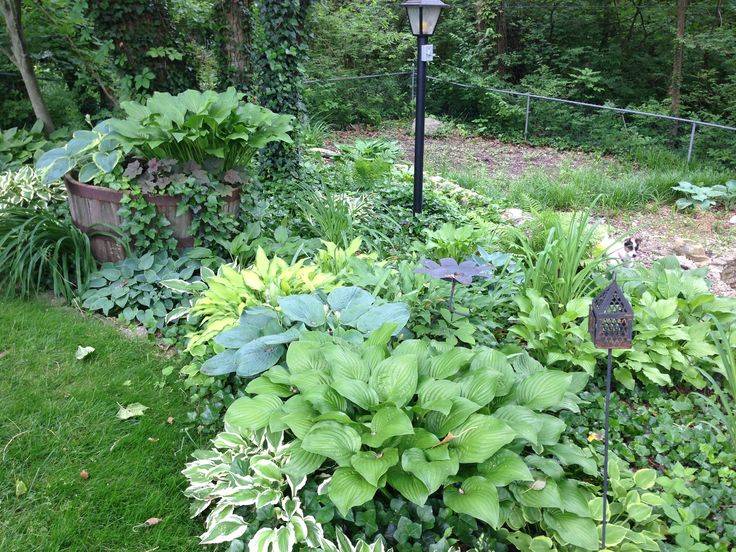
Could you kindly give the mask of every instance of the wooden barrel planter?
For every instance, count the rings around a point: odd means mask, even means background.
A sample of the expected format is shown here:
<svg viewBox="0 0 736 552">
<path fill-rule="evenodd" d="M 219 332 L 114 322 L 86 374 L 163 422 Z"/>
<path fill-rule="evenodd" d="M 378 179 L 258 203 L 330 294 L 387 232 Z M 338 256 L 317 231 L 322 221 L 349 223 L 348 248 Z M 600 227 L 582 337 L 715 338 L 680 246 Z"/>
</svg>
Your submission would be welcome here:
<svg viewBox="0 0 736 552">
<path fill-rule="evenodd" d="M 117 262 L 126 258 L 125 249 L 118 240 L 108 235 L 103 235 L 99 233 L 115 234 L 122 222 L 118 214 L 123 193 L 112 189 L 84 184 L 68 176 L 65 181 L 72 220 L 79 229 L 90 237 L 92 253 L 99 262 Z M 161 196 L 144 194 L 144 198 L 150 203 L 154 204 L 158 212 L 167 218 L 171 224 L 171 228 L 180 248 L 193 247 L 194 237 L 190 235 L 192 216 L 190 210 L 177 216 L 177 207 L 181 200 L 181 196 Z M 237 189 L 223 201 L 223 213 L 237 214 L 240 202 L 240 193 Z"/>
</svg>

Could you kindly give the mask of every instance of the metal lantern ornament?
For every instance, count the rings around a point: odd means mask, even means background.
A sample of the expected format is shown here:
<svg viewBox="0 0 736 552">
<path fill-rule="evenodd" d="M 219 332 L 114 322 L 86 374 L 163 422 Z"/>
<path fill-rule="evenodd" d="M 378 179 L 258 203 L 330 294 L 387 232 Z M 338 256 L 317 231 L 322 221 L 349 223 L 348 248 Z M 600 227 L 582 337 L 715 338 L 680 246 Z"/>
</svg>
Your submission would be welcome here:
<svg viewBox="0 0 736 552">
<path fill-rule="evenodd" d="M 589 332 L 596 347 L 608 350 L 606 382 L 604 433 L 603 492 L 601 549 L 606 549 L 607 503 L 608 487 L 609 427 L 609 412 L 611 392 L 612 366 L 612 349 L 628 349 L 632 347 L 634 315 L 631 305 L 618 285 L 614 274 L 611 284 L 600 294 L 594 298 L 590 306 L 589 319 Z"/>
<path fill-rule="evenodd" d="M 441 11 L 449 6 L 440 0 L 407 0 L 401 5 L 406 9 L 412 32 L 417 38 L 416 93 L 415 141 L 414 164 L 414 184 L 413 211 L 414 216 L 422 212 L 423 194 L 423 173 L 425 121 L 426 62 L 431 61 L 434 56 L 433 46 L 428 44 L 428 37 L 434 33 Z"/>
</svg>

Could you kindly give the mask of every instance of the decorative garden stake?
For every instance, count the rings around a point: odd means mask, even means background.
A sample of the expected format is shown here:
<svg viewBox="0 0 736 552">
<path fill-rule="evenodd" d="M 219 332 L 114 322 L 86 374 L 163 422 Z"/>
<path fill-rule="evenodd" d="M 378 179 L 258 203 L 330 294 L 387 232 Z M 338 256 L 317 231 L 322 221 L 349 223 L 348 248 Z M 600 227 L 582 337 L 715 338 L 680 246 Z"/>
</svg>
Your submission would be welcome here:
<svg viewBox="0 0 736 552">
<path fill-rule="evenodd" d="M 606 549 L 607 504 L 608 484 L 609 430 L 609 411 L 611 391 L 612 361 L 612 349 L 627 349 L 631 348 L 633 337 L 633 311 L 631 305 L 618 285 L 614 274 L 611 284 L 600 294 L 594 298 L 590 306 L 589 321 L 589 329 L 594 345 L 599 348 L 608 350 L 606 379 L 605 411 L 604 418 L 604 449 L 602 523 L 601 549 Z"/>
<path fill-rule="evenodd" d="M 433 34 L 442 9 L 449 6 L 440 0 L 407 0 L 401 5 L 406 8 L 412 32 L 417 38 L 416 103 L 414 169 L 414 181 L 413 214 L 422 213 L 423 193 L 424 128 L 425 122 L 426 62 L 432 60 L 434 56 L 433 46 L 427 44 L 427 38 Z"/>
</svg>

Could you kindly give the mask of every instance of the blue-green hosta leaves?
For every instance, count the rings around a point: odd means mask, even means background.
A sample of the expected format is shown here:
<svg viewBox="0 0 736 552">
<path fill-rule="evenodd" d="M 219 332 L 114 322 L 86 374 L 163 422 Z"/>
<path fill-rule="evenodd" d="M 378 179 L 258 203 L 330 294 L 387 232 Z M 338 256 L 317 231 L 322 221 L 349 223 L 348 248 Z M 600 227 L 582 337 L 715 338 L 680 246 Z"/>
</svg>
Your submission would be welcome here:
<svg viewBox="0 0 736 552">
<path fill-rule="evenodd" d="M 414 430 L 411 420 L 404 411 L 394 406 L 385 406 L 375 413 L 369 425 L 369 432 L 364 434 L 362 438 L 364 444 L 368 446 L 376 448 L 381 446 L 385 441 L 393 437 L 413 434 Z"/>
<path fill-rule="evenodd" d="M 455 512 L 469 515 L 483 521 L 494 528 L 498 528 L 499 522 L 500 506 L 496 486 L 482 476 L 474 476 L 466 479 L 459 487 L 453 486 L 446 487 L 443 498 L 446 505 Z"/>
<path fill-rule="evenodd" d="M 381 402 L 386 403 L 391 403 L 399 407 L 404 406 L 415 394 L 418 378 L 418 362 L 416 357 L 412 355 L 391 356 L 380 362 L 372 371 L 369 382 L 371 387 L 376 391 Z"/>
<path fill-rule="evenodd" d="M 337 313 L 344 324 L 351 324 L 367 311 L 372 306 L 375 301 L 375 297 L 365 290 L 358 287 L 342 287 L 334 290 L 328 295 L 327 301 L 331 309 Z"/>
<path fill-rule="evenodd" d="M 243 434 L 262 429 L 268 425 L 271 415 L 282 407 L 282 401 L 276 395 L 259 395 L 255 397 L 242 397 L 233 402 L 228 409 L 225 415 L 224 420 L 225 424 L 233 429 L 233 431 Z"/>
<path fill-rule="evenodd" d="M 361 438 L 357 431 L 351 427 L 332 421 L 322 421 L 313 425 L 303 439 L 302 446 L 306 451 L 333 459 L 340 465 L 349 465 L 351 456 L 360 450 L 361 444 Z"/>
<path fill-rule="evenodd" d="M 380 451 L 369 451 L 356 453 L 351 459 L 351 463 L 354 469 L 367 481 L 372 485 L 379 486 L 379 481 L 390 468 L 398 463 L 399 458 L 397 448 L 387 448 Z"/>
<path fill-rule="evenodd" d="M 327 488 L 329 497 L 338 509 L 342 515 L 346 515 L 352 507 L 361 505 L 372 499 L 377 489 L 376 487 L 368 482 L 354 469 L 346 467 L 341 467 L 336 470 Z"/>
<path fill-rule="evenodd" d="M 458 454 L 459 463 L 477 463 L 484 462 L 504 446 L 514 440 L 516 433 L 504 422 L 491 416 L 474 414 L 462 425 L 452 430 L 453 439 L 449 444 Z"/>
<path fill-rule="evenodd" d="M 313 295 L 302 294 L 282 297 L 278 299 L 279 306 L 285 315 L 294 322 L 302 322 L 306 325 L 313 328 L 320 326 L 326 322 L 326 307 L 323 302 Z"/>
</svg>

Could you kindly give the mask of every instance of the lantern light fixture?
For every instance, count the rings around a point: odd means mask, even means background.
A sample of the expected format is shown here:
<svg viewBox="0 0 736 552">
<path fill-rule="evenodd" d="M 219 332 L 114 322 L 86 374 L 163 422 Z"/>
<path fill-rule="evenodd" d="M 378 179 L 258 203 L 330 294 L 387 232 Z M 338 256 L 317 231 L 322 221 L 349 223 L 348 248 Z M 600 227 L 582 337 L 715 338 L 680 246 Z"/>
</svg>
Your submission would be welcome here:
<svg viewBox="0 0 736 552">
<path fill-rule="evenodd" d="M 434 32 L 435 28 L 440 16 L 441 10 L 449 6 L 441 0 L 407 0 L 402 5 L 407 11 L 408 16 L 412 31 L 415 36 L 431 36 Z"/>
</svg>

